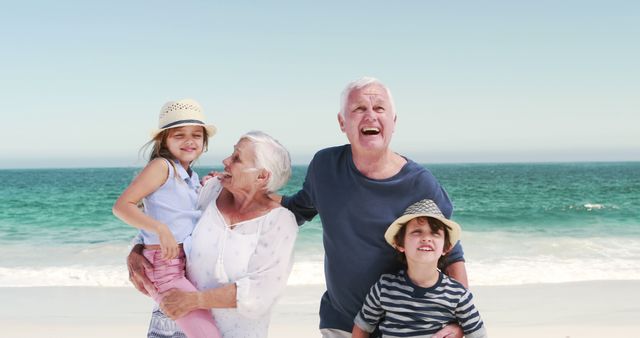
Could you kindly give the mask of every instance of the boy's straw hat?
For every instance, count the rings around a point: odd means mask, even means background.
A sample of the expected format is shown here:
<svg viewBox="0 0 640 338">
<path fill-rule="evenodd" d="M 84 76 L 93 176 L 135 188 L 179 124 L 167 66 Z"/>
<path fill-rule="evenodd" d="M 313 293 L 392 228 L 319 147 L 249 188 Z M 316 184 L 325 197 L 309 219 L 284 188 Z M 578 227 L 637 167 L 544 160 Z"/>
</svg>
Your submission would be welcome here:
<svg viewBox="0 0 640 338">
<path fill-rule="evenodd" d="M 158 129 L 152 131 L 151 136 L 152 139 L 156 137 L 160 132 L 167 129 L 191 125 L 201 126 L 205 128 L 209 137 L 213 136 L 216 133 L 217 129 L 214 125 L 205 123 L 205 117 L 199 104 L 195 100 L 189 99 L 182 99 L 180 100 L 167 102 L 161 109 L 159 117 Z"/>
<path fill-rule="evenodd" d="M 387 229 L 384 236 L 388 243 L 395 248 L 397 247 L 394 237 L 401 228 L 404 225 L 414 218 L 423 216 L 437 219 L 441 221 L 449 227 L 449 229 L 445 229 L 449 235 L 449 241 L 452 248 L 460 238 L 461 230 L 460 225 L 455 222 L 448 219 L 444 216 L 434 201 L 429 199 L 423 199 L 409 206 L 405 211 L 402 216 L 395 220 Z"/>
</svg>

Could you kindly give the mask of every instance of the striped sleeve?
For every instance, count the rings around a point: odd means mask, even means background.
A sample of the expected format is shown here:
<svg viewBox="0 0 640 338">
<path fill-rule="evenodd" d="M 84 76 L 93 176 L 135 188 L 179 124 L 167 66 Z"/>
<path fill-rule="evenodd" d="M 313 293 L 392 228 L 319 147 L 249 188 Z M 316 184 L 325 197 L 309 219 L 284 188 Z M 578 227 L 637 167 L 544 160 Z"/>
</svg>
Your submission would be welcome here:
<svg viewBox="0 0 640 338">
<path fill-rule="evenodd" d="M 483 322 L 479 313 L 473 303 L 473 295 L 467 289 L 465 293 L 461 298 L 455 310 L 457 319 L 463 330 L 466 338 L 480 338 L 487 337 Z"/>
<path fill-rule="evenodd" d="M 369 294 L 366 297 L 363 305 L 361 309 L 354 320 L 354 323 L 363 330 L 370 333 L 374 331 L 376 327 L 384 315 L 384 311 L 381 305 L 380 298 L 380 290 L 381 282 L 380 280 L 371 287 Z"/>
</svg>

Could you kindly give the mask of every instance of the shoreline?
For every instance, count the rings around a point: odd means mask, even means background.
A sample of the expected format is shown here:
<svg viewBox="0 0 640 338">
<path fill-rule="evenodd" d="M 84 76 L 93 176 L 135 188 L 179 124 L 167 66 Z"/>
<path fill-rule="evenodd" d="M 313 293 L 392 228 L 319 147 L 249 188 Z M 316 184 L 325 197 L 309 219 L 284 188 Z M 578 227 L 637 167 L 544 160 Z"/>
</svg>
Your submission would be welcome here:
<svg viewBox="0 0 640 338">
<path fill-rule="evenodd" d="M 640 324 L 637 320 L 640 314 L 640 280 L 622 281 L 593 281 L 547 284 L 535 284 L 504 286 L 482 286 L 472 287 L 475 303 L 482 316 L 490 336 L 495 338 L 520 337 L 576 337 L 629 336 L 640 331 Z M 45 331 L 47 337 L 145 337 L 148 322 L 153 302 L 130 287 L 1 287 L 0 298 L 4 301 L 0 311 L 0 323 L 3 327 L 4 335 L 12 337 L 41 337 Z M 318 304 L 324 289 L 323 285 L 307 286 L 289 286 L 273 310 L 269 337 L 319 337 L 318 324 Z"/>
</svg>

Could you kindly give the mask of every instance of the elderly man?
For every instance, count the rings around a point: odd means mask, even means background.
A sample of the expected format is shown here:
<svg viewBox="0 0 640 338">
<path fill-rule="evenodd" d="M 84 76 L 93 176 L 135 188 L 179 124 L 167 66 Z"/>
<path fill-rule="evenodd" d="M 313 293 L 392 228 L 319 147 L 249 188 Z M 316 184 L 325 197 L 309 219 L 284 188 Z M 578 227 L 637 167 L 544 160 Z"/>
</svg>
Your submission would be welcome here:
<svg viewBox="0 0 640 338">
<path fill-rule="evenodd" d="M 351 337 L 353 322 L 370 288 L 383 273 L 393 272 L 400 268 L 392 248 L 386 243 L 383 235 L 387 227 L 411 204 L 422 199 L 434 200 L 446 217 L 450 217 L 453 209 L 446 192 L 431 173 L 420 165 L 392 151 L 389 146 L 395 127 L 397 117 L 389 89 L 375 78 L 363 78 L 349 84 L 342 93 L 341 109 L 337 116 L 340 127 L 349 140 L 349 144 L 325 149 L 318 152 L 310 163 L 302 190 L 291 196 L 283 196 L 281 203 L 295 214 L 299 224 L 319 214 L 323 225 L 323 242 L 325 250 L 324 265 L 327 289 L 320 302 L 320 327 L 323 337 Z M 459 242 L 449 254 L 444 270 L 450 276 L 467 285 L 467 280 L 462 249 Z M 435 336 L 461 337 L 462 333 L 458 325 L 448 325 Z"/>
</svg>

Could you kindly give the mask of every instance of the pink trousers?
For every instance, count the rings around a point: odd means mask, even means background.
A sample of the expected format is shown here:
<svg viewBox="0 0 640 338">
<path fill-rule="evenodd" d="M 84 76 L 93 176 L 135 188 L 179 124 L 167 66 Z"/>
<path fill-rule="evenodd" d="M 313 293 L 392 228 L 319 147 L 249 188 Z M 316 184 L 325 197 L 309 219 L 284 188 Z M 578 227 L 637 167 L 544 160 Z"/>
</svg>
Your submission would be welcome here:
<svg viewBox="0 0 640 338">
<path fill-rule="evenodd" d="M 157 290 L 147 290 L 154 300 L 158 303 L 162 302 L 163 293 L 171 289 L 176 289 L 190 292 L 199 291 L 185 278 L 185 256 L 182 249 L 178 258 L 166 260 L 162 258 L 161 250 L 156 250 L 144 249 L 143 254 L 148 261 L 153 265 L 153 269 L 146 269 L 145 271 L 147 276 L 153 283 Z M 176 323 L 189 338 L 222 338 L 210 311 L 201 309 L 190 312 L 175 321 Z"/>
</svg>

